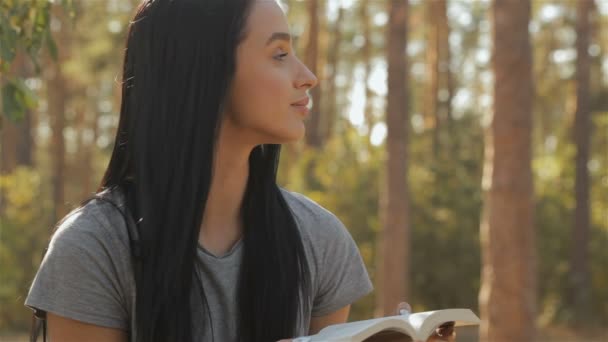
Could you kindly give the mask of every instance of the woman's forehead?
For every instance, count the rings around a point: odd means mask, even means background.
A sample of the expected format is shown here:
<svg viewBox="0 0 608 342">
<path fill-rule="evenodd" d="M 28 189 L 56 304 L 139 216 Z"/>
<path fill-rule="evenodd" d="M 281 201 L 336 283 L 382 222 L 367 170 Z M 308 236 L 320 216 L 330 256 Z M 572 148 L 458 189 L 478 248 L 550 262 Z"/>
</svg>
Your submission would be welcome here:
<svg viewBox="0 0 608 342">
<path fill-rule="evenodd" d="M 274 33 L 279 32 L 289 33 L 289 28 L 285 14 L 279 5 L 275 0 L 254 0 L 252 6 L 248 21 L 247 29 L 248 33 L 248 39 L 254 40 L 256 45 L 266 45 L 269 39 Z"/>
</svg>

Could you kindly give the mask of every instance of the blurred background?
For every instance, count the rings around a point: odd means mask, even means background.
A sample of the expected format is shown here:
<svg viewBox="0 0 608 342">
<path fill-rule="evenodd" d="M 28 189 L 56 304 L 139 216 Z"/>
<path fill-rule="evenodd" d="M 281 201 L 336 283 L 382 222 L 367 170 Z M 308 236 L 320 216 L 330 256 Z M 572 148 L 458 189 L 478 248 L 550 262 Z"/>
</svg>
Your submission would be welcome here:
<svg viewBox="0 0 608 342">
<path fill-rule="evenodd" d="M 479 337 L 499 341 L 516 340 L 569 341 L 608 340 L 608 28 L 608 0 L 283 0 L 298 54 L 321 81 L 311 93 L 313 104 L 304 141 L 284 146 L 278 183 L 291 190 L 304 193 L 337 215 L 349 229 L 360 249 L 376 289 L 352 307 L 351 321 L 392 313 L 398 301 L 406 299 L 416 311 L 455 307 L 472 308 L 483 320 Z M 139 0 L 2 0 L 0 7 L 1 136 L 0 179 L 0 341 L 16 340 L 30 328 L 31 311 L 22 305 L 55 223 L 96 190 L 110 156 L 118 120 L 122 55 L 128 23 Z"/>
</svg>

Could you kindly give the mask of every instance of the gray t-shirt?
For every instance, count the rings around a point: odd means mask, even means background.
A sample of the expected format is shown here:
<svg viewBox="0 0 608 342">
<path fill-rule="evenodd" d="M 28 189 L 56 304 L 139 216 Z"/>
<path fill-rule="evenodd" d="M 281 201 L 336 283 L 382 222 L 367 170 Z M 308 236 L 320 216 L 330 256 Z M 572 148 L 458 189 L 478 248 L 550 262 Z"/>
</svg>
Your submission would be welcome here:
<svg viewBox="0 0 608 342">
<path fill-rule="evenodd" d="M 51 312 L 57 315 L 96 325 L 130 331 L 132 340 L 135 336 L 135 284 L 132 269 L 128 232 L 122 217 L 110 204 L 99 200 L 93 200 L 82 207 L 71 212 L 59 226 L 51 239 L 48 249 L 26 298 L 25 305 L 40 312 Z M 356 245 L 348 231 L 336 216 L 302 194 L 281 189 L 299 227 L 311 275 L 312 296 L 309 300 L 310 312 L 298 320 L 298 336 L 307 335 L 311 316 L 323 316 L 355 301 L 372 290 L 372 285 Z M 215 341 L 237 341 L 236 330 L 237 305 L 236 301 L 237 283 L 243 248 L 241 239 L 227 254 L 220 257 L 214 256 L 199 245 L 197 249 L 197 266 L 202 278 L 209 306 Z M 212 339 L 206 316 L 207 312 L 201 303 L 198 295 L 192 295 L 191 300 L 194 335 L 197 341 L 208 341 Z M 109 196 L 120 206 L 124 205 L 124 197 L 120 191 L 105 191 L 104 196 Z M 193 286 L 193 291 L 198 291 L 198 287 Z"/>
</svg>

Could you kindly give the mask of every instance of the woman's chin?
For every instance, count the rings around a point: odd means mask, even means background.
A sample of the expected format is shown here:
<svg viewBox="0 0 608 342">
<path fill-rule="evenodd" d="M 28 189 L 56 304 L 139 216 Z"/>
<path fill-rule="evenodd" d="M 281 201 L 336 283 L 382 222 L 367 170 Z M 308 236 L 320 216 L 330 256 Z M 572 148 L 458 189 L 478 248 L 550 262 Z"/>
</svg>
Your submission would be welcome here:
<svg viewBox="0 0 608 342">
<path fill-rule="evenodd" d="M 281 144 L 294 143 L 298 141 L 303 139 L 305 135 L 305 128 L 303 124 L 301 128 L 292 128 L 288 130 L 283 131 L 282 134 L 274 136 L 273 138 L 269 139 L 272 144 Z"/>
<path fill-rule="evenodd" d="M 303 121 L 301 121 L 297 123 L 297 127 L 293 129 L 293 133 L 290 137 L 288 142 L 287 140 L 287 143 L 291 143 L 296 142 L 304 138 L 306 130 L 306 129 L 305 125 Z"/>
<path fill-rule="evenodd" d="M 257 135 L 257 139 L 260 144 L 283 144 L 296 142 L 304 138 L 306 130 L 305 123 L 301 120 L 291 120 L 280 125 L 276 125 L 271 127 L 268 125 L 262 129 L 255 129 L 255 134 Z"/>
</svg>

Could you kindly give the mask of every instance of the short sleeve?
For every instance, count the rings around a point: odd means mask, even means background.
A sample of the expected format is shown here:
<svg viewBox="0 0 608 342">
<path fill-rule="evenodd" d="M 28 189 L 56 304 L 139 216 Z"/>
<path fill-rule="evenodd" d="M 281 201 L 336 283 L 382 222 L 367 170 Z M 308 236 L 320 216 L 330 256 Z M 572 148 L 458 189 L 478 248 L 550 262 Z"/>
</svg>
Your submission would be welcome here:
<svg viewBox="0 0 608 342">
<path fill-rule="evenodd" d="M 128 316 L 124 296 L 118 274 L 120 266 L 113 258 L 113 252 L 116 248 L 116 243 L 92 212 L 86 206 L 68 215 L 53 234 L 46 253 L 30 288 L 25 304 L 40 314 L 48 312 L 64 317 L 99 326 L 128 330 Z"/>
<path fill-rule="evenodd" d="M 361 297 L 371 292 L 373 287 L 356 243 L 342 222 L 333 214 L 326 212 L 321 221 L 321 226 L 324 233 L 318 236 L 318 241 L 312 242 L 322 248 L 318 265 L 317 286 L 316 296 L 313 301 L 312 316 L 322 316 L 333 312 L 356 301 Z"/>
</svg>

